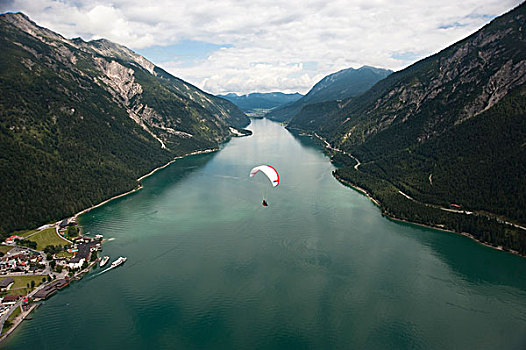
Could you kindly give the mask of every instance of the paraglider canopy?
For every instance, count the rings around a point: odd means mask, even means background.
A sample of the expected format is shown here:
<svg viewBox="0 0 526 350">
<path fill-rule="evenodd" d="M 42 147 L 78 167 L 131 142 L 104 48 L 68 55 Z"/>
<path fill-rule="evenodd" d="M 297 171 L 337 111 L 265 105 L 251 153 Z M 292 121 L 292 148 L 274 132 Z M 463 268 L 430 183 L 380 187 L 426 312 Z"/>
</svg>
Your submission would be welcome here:
<svg viewBox="0 0 526 350">
<path fill-rule="evenodd" d="M 265 174 L 270 181 L 273 187 L 275 187 L 279 185 L 279 175 L 275 168 L 269 165 L 263 165 L 255 167 L 250 171 L 250 177 L 254 177 L 260 171 Z"/>
</svg>

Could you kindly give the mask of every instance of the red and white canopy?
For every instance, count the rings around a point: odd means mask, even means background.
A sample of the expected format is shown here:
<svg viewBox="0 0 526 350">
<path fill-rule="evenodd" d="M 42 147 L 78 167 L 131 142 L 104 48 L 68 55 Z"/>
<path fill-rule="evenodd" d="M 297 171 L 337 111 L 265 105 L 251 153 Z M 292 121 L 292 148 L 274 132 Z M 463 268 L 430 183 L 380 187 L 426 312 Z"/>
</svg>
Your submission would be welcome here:
<svg viewBox="0 0 526 350">
<path fill-rule="evenodd" d="M 275 168 L 269 165 L 262 165 L 255 167 L 250 171 L 250 175 L 248 176 L 252 177 L 256 175 L 260 171 L 265 174 L 270 181 L 273 187 L 274 187 L 278 186 L 280 181 L 279 179 L 279 175 Z"/>
</svg>

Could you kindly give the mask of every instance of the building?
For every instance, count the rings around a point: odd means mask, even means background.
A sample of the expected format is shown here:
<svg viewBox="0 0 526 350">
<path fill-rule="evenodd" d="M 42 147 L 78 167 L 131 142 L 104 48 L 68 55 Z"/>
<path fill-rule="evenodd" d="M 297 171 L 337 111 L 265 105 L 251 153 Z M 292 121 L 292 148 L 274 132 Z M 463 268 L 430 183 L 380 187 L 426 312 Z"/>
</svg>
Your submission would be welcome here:
<svg viewBox="0 0 526 350">
<path fill-rule="evenodd" d="M 44 300 L 48 298 L 52 295 L 56 293 L 57 290 L 55 286 L 51 284 L 42 288 L 33 295 L 35 296 L 33 296 L 35 300 Z"/>
<path fill-rule="evenodd" d="M 3 270 L 7 269 L 11 270 L 16 268 L 18 262 L 10 257 L 5 256 L 0 259 L 0 269 L 4 269 Z"/>
<path fill-rule="evenodd" d="M 8 295 L 3 298 L 2 303 L 4 305 L 12 305 L 16 304 L 16 303 L 20 297 L 19 295 Z"/>
<path fill-rule="evenodd" d="M 53 285 L 59 290 L 60 290 L 68 286 L 69 285 L 69 281 L 66 279 L 60 279 L 55 281 L 54 280 Z"/>
<path fill-rule="evenodd" d="M 5 243 L 8 244 L 12 245 L 15 244 L 15 240 L 18 239 L 22 239 L 24 238 L 16 235 L 13 235 L 5 239 Z"/>
<path fill-rule="evenodd" d="M 71 269 L 76 269 L 81 268 L 85 260 L 84 258 L 80 258 L 76 256 L 71 259 L 70 259 L 68 263 L 68 267 Z"/>
<path fill-rule="evenodd" d="M 60 221 L 59 228 L 62 229 L 68 226 L 69 225 L 69 221 L 68 219 L 64 219 L 61 223 Z"/>
<path fill-rule="evenodd" d="M 71 259 L 69 260 L 68 265 L 71 268 L 78 268 L 82 267 L 83 263 L 88 260 L 91 252 L 90 252 L 92 244 L 88 244 L 84 243 L 83 244 L 79 244 L 77 247 L 78 251 L 75 256 Z"/>
<path fill-rule="evenodd" d="M 62 289 L 68 285 L 69 281 L 65 279 L 60 279 L 55 281 L 44 287 L 34 294 L 34 299 L 37 300 L 44 300 L 48 298 L 57 292 L 57 290 Z"/>
<path fill-rule="evenodd" d="M 14 283 L 14 279 L 12 278 L 5 278 L 0 281 L 0 289 L 1 291 L 5 291 L 10 289 Z"/>
</svg>

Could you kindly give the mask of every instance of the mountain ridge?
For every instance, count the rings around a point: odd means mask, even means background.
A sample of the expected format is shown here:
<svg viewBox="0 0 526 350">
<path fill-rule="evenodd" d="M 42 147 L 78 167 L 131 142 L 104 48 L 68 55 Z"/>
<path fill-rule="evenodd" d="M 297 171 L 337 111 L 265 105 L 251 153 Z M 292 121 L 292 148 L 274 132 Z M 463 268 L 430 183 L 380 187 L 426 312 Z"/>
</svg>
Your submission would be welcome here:
<svg viewBox="0 0 526 350">
<path fill-rule="evenodd" d="M 366 91 L 378 81 L 392 73 L 391 70 L 367 66 L 363 66 L 357 69 L 351 68 L 344 69 L 326 76 L 314 85 L 308 93 L 297 101 L 271 111 L 265 117 L 273 120 L 282 122 L 291 120 L 304 107 L 310 104 L 329 101 L 332 100 L 343 99 L 358 95 Z"/>
<path fill-rule="evenodd" d="M 121 45 L 102 39 L 86 42 L 78 38 L 69 40 L 33 22 L 26 15 L 9 13 L 0 15 L 0 109 L 0 144 L 4 152 L 0 159 L 1 192 L 7 194 L 0 205 L 0 235 L 13 230 L 35 227 L 52 220 L 61 219 L 119 193 L 125 192 L 137 186 L 137 178 L 176 157 L 196 151 L 214 148 L 237 134 L 235 130 L 248 125 L 249 119 L 232 103 L 202 91 L 190 84 L 171 75 L 139 55 Z"/>
<path fill-rule="evenodd" d="M 288 128 L 312 132 L 324 137 L 333 147 L 356 156 L 362 163 L 357 170 L 355 161 L 336 156 L 343 166 L 336 171 L 337 177 L 366 189 L 382 203 L 384 213 L 396 217 L 427 224 L 442 225 L 456 231 L 469 232 L 484 242 L 526 253 L 526 231 L 500 224 L 503 220 L 515 222 L 523 226 L 526 221 L 526 183 L 520 169 L 526 170 L 525 160 L 526 129 L 523 122 L 524 117 L 526 70 L 526 43 L 524 31 L 526 20 L 526 7 L 524 3 L 464 39 L 378 82 L 362 95 L 344 100 L 307 105 L 288 123 Z M 444 214 L 437 207 L 447 207 L 451 204 L 459 204 L 463 210 L 480 214 L 477 219 Z M 399 191 L 422 203 L 428 203 L 428 207 L 407 203 Z M 479 146 L 475 150 L 470 142 Z M 492 131 L 500 130 L 502 135 Z M 485 213 L 491 213 L 489 220 Z"/>
<path fill-rule="evenodd" d="M 245 112 L 250 112 L 256 109 L 273 109 L 283 105 L 291 103 L 301 98 L 303 95 L 298 93 L 288 94 L 280 92 L 260 93 L 256 92 L 242 95 L 238 95 L 234 93 L 216 95 L 222 98 L 226 99 L 237 105 L 242 110 Z"/>
</svg>

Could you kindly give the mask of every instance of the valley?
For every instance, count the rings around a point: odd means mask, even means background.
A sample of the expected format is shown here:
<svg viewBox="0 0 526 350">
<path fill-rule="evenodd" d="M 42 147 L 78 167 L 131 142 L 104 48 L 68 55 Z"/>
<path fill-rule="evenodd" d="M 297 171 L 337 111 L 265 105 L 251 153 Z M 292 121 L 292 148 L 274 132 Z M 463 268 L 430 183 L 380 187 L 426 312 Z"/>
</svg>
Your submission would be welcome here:
<svg viewBox="0 0 526 350">
<path fill-rule="evenodd" d="M 446 5 L 442 3 L 425 12 L 426 23 L 402 30 L 406 13 L 397 20 L 396 34 L 372 30 L 355 41 L 360 27 L 374 23 L 391 4 L 352 9 L 373 19 L 358 24 L 328 20 L 348 9 L 330 9 L 331 3 L 285 11 L 283 3 L 253 12 L 242 8 L 243 16 L 230 17 L 236 6 L 188 4 L 183 2 L 152 19 L 158 3 L 141 10 L 125 2 L 107 5 L 65 1 L 44 8 L 45 23 L 83 36 L 70 39 L 35 22 L 23 12 L 0 13 L 0 261 L 0 342 L 9 349 L 56 348 L 257 349 L 334 348 L 385 349 L 522 349 L 526 343 L 526 79 L 526 2 L 497 17 L 497 4 L 465 5 L 463 17 L 431 16 Z M 378 39 L 409 34 L 421 38 L 418 46 L 409 36 L 396 48 L 387 41 L 375 46 L 373 56 L 367 51 Z M 427 42 L 467 32 L 431 54 L 423 48 Z M 73 8 L 71 19 L 58 21 L 60 6 Z M 311 10 L 314 15 L 300 30 L 293 23 Z M 135 50 L 104 38 L 101 32 L 134 45 Z M 307 44 L 298 48 L 293 37 L 304 31 Z M 239 33 L 239 26 L 255 12 L 259 16 Z M 273 169 L 273 178 L 264 176 L 249 169 Z M 403 67 L 395 70 L 366 65 L 366 58 L 380 66 Z M 266 27 L 284 24 L 281 31 L 271 32 Z M 0 9 L 23 5 L 15 2 L 0 5 Z M 179 12 L 189 17 L 176 22 Z M 345 34 L 347 24 L 356 32 Z"/>
</svg>

